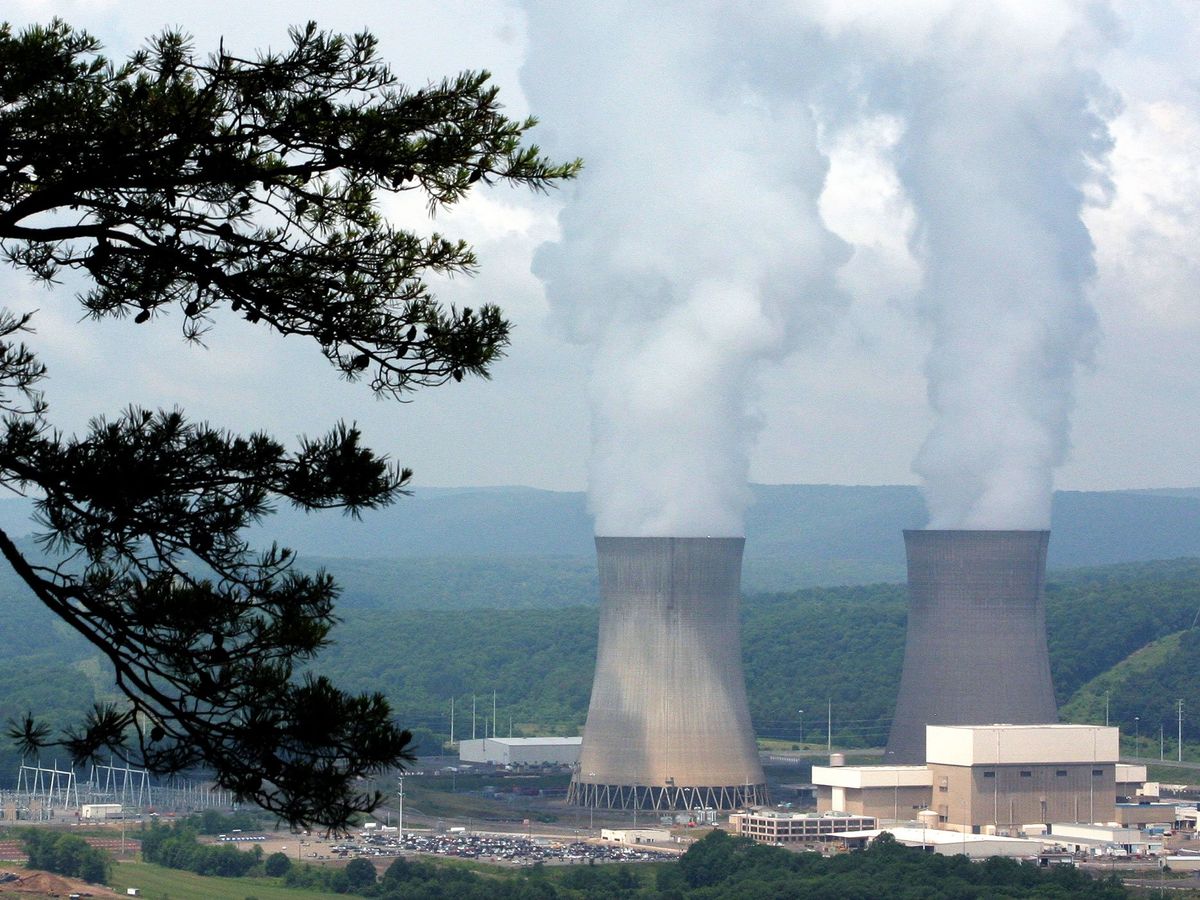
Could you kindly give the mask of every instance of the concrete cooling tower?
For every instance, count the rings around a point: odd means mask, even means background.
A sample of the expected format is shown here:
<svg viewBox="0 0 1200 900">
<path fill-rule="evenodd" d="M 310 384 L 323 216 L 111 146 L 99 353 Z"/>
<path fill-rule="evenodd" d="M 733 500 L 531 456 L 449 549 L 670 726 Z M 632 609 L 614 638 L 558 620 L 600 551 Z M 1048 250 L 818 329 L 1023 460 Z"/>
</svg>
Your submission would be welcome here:
<svg viewBox="0 0 1200 900">
<path fill-rule="evenodd" d="M 578 769 L 569 788 L 568 802 L 586 806 L 627 809 L 728 809 L 766 802 L 766 791 L 747 705 L 740 649 L 739 586 L 744 538 L 643 538 L 597 537 L 601 606 L 596 669 Z"/>
<path fill-rule="evenodd" d="M 1049 531 L 981 530 L 905 530 L 910 600 L 905 655 L 897 703 L 885 759 L 888 764 L 920 764 L 925 762 L 925 725 L 1043 724 L 1058 721 L 1050 672 L 1045 627 L 1044 575 Z"/>
</svg>

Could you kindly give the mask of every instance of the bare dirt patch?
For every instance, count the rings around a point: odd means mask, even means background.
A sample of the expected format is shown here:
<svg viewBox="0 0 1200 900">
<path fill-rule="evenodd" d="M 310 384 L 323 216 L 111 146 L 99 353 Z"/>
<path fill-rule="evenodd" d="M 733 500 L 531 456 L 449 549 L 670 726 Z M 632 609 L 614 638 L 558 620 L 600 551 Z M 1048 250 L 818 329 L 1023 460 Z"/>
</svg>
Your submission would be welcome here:
<svg viewBox="0 0 1200 900">
<path fill-rule="evenodd" d="M 24 900 L 36 900 L 36 898 L 67 898 L 73 893 L 98 898 L 115 898 L 123 896 L 106 887 L 46 872 L 29 870 L 13 871 L 18 877 L 16 880 L 0 883 L 0 897 L 18 897 Z"/>
</svg>

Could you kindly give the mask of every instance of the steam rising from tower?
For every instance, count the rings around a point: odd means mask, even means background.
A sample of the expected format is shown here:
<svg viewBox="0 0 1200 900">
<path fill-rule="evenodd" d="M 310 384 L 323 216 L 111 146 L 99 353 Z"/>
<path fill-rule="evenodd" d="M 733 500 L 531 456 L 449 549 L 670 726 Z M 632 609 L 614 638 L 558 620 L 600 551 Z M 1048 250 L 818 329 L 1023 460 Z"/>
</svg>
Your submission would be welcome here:
<svg viewBox="0 0 1200 900">
<path fill-rule="evenodd" d="M 888 763 L 925 763 L 925 725 L 1031 724 L 1055 722 L 1057 714 L 1046 643 L 1044 577 L 1049 531 L 917 531 L 905 531 L 910 601 L 903 672 L 886 757 Z"/>
<path fill-rule="evenodd" d="M 926 269 L 920 301 L 934 335 L 926 365 L 929 398 L 937 419 L 914 465 L 923 482 L 933 528 L 1034 529 L 1049 528 L 1053 472 L 1067 457 L 1075 368 L 1089 355 L 1095 314 L 1084 289 L 1094 273 L 1093 243 L 1080 215 L 1087 201 L 1108 189 L 1105 162 L 1111 143 L 1105 118 L 1116 105 L 1093 68 L 1091 57 L 1110 40 L 1103 5 L 1052 1 L 1047 4 L 954 4 L 930 32 L 935 56 L 921 59 L 905 74 L 907 127 L 898 147 L 899 171 L 918 218 L 917 254 Z"/>
<path fill-rule="evenodd" d="M 789 354 L 842 303 L 832 275 L 849 250 L 823 225 L 818 206 L 828 164 L 817 146 L 817 125 L 800 77 L 781 84 L 751 83 L 744 42 L 730 39 L 736 24 L 727 5 L 615 1 L 599 4 L 568 4 L 527 0 L 529 45 L 521 82 L 532 105 L 554 129 L 542 135 L 551 154 L 580 155 L 587 161 L 584 176 L 562 191 L 561 240 L 541 247 L 534 262 L 556 316 L 570 336 L 591 350 L 592 451 L 589 498 L 598 534 L 641 536 L 741 534 L 748 491 L 749 450 L 760 427 L 753 400 L 757 377 L 766 362 Z"/>
<path fill-rule="evenodd" d="M 601 603 L 597 664 L 578 770 L 569 788 L 569 802 L 589 806 L 662 809 L 731 808 L 766 801 L 765 786 L 749 716 L 742 672 L 738 607 L 743 538 L 653 538 L 597 537 Z"/>
</svg>

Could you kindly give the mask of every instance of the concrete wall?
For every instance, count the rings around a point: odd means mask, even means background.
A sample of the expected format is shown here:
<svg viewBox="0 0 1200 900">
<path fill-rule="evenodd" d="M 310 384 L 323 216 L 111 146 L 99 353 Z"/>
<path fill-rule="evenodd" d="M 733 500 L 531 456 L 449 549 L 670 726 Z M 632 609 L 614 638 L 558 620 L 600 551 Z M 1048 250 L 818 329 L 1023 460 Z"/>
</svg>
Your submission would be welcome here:
<svg viewBox="0 0 1200 900">
<path fill-rule="evenodd" d="M 1049 723 L 1057 720 L 1045 633 L 1044 572 L 1049 531 L 905 531 L 910 601 L 904 664 L 885 762 L 919 764 L 925 761 L 925 726 L 931 724 Z"/>
<path fill-rule="evenodd" d="M 742 665 L 738 608 L 743 538 L 646 538 L 596 537 L 602 603 L 596 668 L 578 772 L 572 787 L 573 802 L 597 803 L 598 785 L 632 788 L 637 806 L 670 804 L 693 805 L 680 788 L 729 787 L 731 797 L 761 790 L 764 782 L 747 706 Z M 624 803 L 629 794 L 618 790 Z"/>
<path fill-rule="evenodd" d="M 919 812 L 929 807 L 931 795 L 930 786 L 908 786 L 876 787 L 861 789 L 817 785 L 817 808 L 819 813 L 842 812 L 857 816 L 869 816 L 884 821 L 916 821 Z"/>
<path fill-rule="evenodd" d="M 1111 822 L 1115 813 L 1115 784 L 1112 764 L 1066 763 L 1047 765 L 1028 764 L 967 767 L 930 763 L 933 779 L 931 808 L 943 818 L 942 824 L 982 830 L 988 826 L 1012 830 L 1026 824 L 1060 822 Z"/>
</svg>

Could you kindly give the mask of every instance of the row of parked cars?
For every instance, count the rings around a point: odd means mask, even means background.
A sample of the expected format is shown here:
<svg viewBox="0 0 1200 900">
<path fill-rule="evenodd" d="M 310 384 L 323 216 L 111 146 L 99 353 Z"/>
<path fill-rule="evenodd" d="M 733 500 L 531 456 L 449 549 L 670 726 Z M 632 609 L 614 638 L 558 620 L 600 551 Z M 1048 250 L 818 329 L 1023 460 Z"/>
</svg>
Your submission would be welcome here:
<svg viewBox="0 0 1200 900">
<path fill-rule="evenodd" d="M 343 844 L 330 848 L 340 855 L 366 855 L 385 856 L 398 855 L 401 850 L 440 855 L 518 863 L 600 861 L 644 861 L 673 859 L 671 855 L 649 849 L 619 845 L 600 845 L 577 841 L 568 843 L 530 838 L 518 835 L 474 834 L 456 833 L 442 834 L 409 833 L 404 835 L 385 834 L 365 836 L 358 844 Z"/>
</svg>

